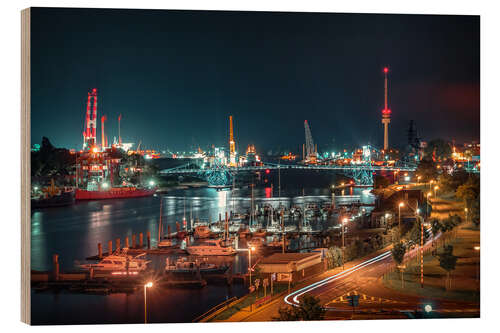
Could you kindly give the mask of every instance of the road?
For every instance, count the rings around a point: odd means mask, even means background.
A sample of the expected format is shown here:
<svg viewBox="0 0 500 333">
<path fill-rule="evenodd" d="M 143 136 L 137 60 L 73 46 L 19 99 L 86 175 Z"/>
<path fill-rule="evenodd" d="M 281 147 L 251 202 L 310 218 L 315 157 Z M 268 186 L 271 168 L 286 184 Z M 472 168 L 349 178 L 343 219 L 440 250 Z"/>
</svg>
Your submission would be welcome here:
<svg viewBox="0 0 500 333">
<path fill-rule="evenodd" d="M 323 275 L 315 281 L 290 293 L 283 298 L 262 309 L 257 310 L 245 317 L 243 321 L 267 321 L 277 316 L 279 308 L 287 305 L 299 305 L 302 297 L 306 295 L 311 295 L 319 298 L 323 306 L 327 311 L 325 319 L 350 319 L 352 315 L 352 309 L 349 305 L 346 296 L 355 294 L 359 295 L 359 305 L 356 309 L 355 318 L 385 319 L 390 318 L 407 318 L 404 312 L 422 311 L 423 307 L 428 304 L 432 306 L 432 313 L 441 316 L 466 315 L 479 316 L 479 304 L 449 300 L 435 299 L 427 297 L 407 295 L 385 287 L 382 282 L 383 275 L 391 269 L 394 264 L 391 253 L 388 248 L 373 255 L 346 265 L 345 270 L 336 269 L 327 276 Z M 417 255 L 419 249 L 415 248 L 407 253 L 407 258 Z M 430 240 L 424 245 L 427 249 L 432 246 L 432 240 Z"/>
</svg>

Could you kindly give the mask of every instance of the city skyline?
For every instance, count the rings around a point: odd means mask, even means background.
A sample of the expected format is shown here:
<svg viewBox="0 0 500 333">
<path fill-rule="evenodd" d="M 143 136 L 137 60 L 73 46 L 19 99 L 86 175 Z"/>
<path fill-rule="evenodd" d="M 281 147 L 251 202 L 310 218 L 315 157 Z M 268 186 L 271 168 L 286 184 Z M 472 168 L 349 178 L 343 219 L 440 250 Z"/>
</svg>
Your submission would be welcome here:
<svg viewBox="0 0 500 333">
<path fill-rule="evenodd" d="M 122 113 L 122 138 L 126 141 L 157 149 L 187 150 L 193 146 L 228 145 L 229 114 L 234 117 L 235 139 L 240 152 L 252 143 L 262 152 L 279 147 L 298 151 L 304 141 L 303 121 L 308 119 L 318 151 L 332 147 L 342 148 L 372 144 L 381 148 L 384 140 L 380 114 L 384 106 L 383 67 L 389 67 L 389 108 L 393 111 L 389 130 L 390 146 L 397 147 L 405 143 L 408 120 L 415 120 L 420 135 L 427 141 L 436 138 L 455 139 L 459 142 L 479 140 L 479 16 L 272 13 L 180 11 L 137 11 L 90 9 L 85 10 L 34 8 L 37 15 L 33 21 L 32 104 L 33 119 L 32 143 L 38 143 L 46 135 L 56 147 L 81 148 L 87 91 L 97 87 L 99 96 L 98 116 L 107 115 L 106 130 L 110 141 L 118 135 L 117 116 Z"/>
</svg>

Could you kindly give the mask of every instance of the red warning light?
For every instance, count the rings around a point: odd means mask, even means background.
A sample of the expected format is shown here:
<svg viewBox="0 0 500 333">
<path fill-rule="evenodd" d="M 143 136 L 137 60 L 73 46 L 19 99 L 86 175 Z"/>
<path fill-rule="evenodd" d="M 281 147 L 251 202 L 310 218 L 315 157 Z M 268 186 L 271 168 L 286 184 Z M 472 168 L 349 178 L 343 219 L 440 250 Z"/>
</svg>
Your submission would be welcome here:
<svg viewBox="0 0 500 333">
<path fill-rule="evenodd" d="M 386 73 L 387 74 L 389 70 L 388 67 L 384 67 L 384 73 Z"/>
<path fill-rule="evenodd" d="M 270 172 L 269 168 L 268 170 L 267 168 L 265 171 L 266 174 L 269 174 Z"/>
</svg>

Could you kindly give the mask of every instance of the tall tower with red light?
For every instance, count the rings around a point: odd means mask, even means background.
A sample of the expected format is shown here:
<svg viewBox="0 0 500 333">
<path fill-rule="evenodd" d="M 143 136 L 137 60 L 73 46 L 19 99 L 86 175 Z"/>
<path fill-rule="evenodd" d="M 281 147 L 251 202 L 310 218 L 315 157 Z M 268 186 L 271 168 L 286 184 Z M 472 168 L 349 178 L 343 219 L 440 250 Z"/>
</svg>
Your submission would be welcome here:
<svg viewBox="0 0 500 333">
<path fill-rule="evenodd" d="M 383 71 L 384 71 L 385 80 L 384 89 L 385 87 L 384 102 L 384 108 L 382 111 L 382 123 L 384 127 L 384 151 L 387 151 L 389 148 L 389 137 L 388 128 L 391 118 L 391 111 L 388 107 L 388 74 L 389 70 L 388 67 L 384 67 Z"/>
<path fill-rule="evenodd" d="M 233 126 L 233 119 L 232 114 L 229 118 L 229 128 L 230 126 L 229 133 L 229 155 L 230 159 L 229 165 L 233 167 L 237 166 L 236 165 L 236 154 L 234 137 Z"/>
</svg>

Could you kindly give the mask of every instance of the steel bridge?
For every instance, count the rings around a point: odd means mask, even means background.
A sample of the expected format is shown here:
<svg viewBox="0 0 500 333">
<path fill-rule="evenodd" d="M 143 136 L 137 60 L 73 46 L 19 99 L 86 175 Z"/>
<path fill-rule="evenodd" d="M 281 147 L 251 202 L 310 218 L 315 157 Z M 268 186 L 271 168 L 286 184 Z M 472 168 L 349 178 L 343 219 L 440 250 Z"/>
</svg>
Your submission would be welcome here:
<svg viewBox="0 0 500 333">
<path fill-rule="evenodd" d="M 223 165 L 218 165 L 208 168 L 200 168 L 196 163 L 189 163 L 173 168 L 160 171 L 161 175 L 193 175 L 206 180 L 210 185 L 219 186 L 229 186 L 232 182 L 234 177 L 237 173 L 262 171 L 269 170 L 287 170 L 291 169 L 300 170 L 331 171 L 340 173 L 354 180 L 357 185 L 373 185 L 373 173 L 379 171 L 388 171 L 393 172 L 395 171 L 412 172 L 416 170 L 416 165 L 405 164 L 390 166 L 377 166 L 370 163 L 347 165 L 342 166 L 334 165 L 318 165 L 290 164 L 278 164 L 265 162 L 260 166 L 252 166 L 230 167 Z"/>
</svg>

